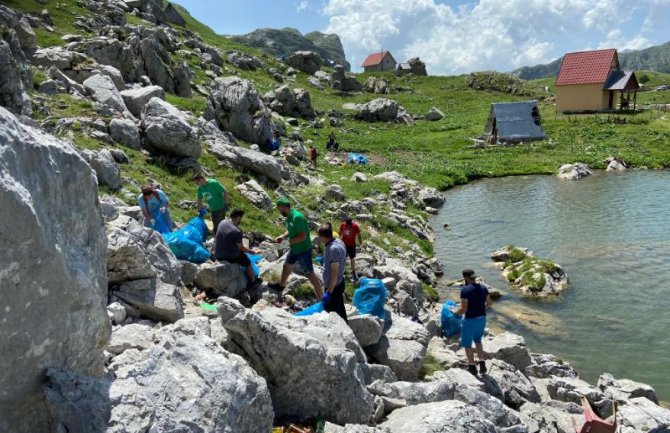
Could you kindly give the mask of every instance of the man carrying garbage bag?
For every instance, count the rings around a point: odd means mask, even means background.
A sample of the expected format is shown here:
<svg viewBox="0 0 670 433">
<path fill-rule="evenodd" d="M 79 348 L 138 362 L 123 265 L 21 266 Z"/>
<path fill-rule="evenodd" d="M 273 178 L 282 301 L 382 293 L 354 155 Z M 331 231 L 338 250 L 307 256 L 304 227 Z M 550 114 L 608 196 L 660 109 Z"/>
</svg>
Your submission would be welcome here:
<svg viewBox="0 0 670 433">
<path fill-rule="evenodd" d="M 464 285 L 461 290 L 461 307 L 453 313 L 457 315 L 465 313 L 465 317 L 462 324 L 460 344 L 465 350 L 468 361 L 468 371 L 476 377 L 478 373 L 476 368 L 472 346 L 473 341 L 476 347 L 479 359 L 479 372 L 484 375 L 487 371 L 485 363 L 485 355 L 483 350 L 482 341 L 486 325 L 486 309 L 492 306 L 492 300 L 487 286 L 476 281 L 477 277 L 473 269 L 464 269 L 462 273 L 464 280 Z"/>
<path fill-rule="evenodd" d="M 335 312 L 347 322 L 344 298 L 345 285 L 344 272 L 347 254 L 344 243 L 339 239 L 334 238 L 331 224 L 330 223 L 319 226 L 318 233 L 319 240 L 324 247 L 323 262 L 323 276 L 324 294 L 322 299 L 325 311 L 330 312 Z"/>
</svg>

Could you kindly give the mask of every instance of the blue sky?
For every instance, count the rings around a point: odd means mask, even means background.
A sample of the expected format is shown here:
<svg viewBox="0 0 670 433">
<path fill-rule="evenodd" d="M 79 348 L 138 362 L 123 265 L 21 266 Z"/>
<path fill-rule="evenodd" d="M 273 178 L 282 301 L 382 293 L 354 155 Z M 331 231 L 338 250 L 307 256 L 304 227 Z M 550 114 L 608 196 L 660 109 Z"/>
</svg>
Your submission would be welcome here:
<svg viewBox="0 0 670 433">
<path fill-rule="evenodd" d="M 316 30 L 339 34 L 353 70 L 357 70 L 367 54 L 383 48 L 390 50 L 398 62 L 417 56 L 425 60 L 430 74 L 457 74 L 480 70 L 508 71 L 520 66 L 544 63 L 560 56 L 566 52 L 601 48 L 638 49 L 670 41 L 670 0 L 365 0 L 224 0 L 176 0 L 190 11 L 192 15 L 222 34 L 242 34 L 261 27 L 294 27 L 305 33 Z"/>
</svg>

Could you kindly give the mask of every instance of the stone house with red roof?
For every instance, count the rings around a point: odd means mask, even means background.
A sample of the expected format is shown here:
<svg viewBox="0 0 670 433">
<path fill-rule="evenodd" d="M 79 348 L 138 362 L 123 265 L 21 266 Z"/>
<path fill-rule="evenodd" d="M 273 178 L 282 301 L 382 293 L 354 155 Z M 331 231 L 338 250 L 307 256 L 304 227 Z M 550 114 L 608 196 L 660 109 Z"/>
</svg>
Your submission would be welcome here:
<svg viewBox="0 0 670 433">
<path fill-rule="evenodd" d="M 616 49 L 597 50 L 569 53 L 565 54 L 556 81 L 556 111 L 561 112 L 587 112 L 636 108 L 636 92 L 640 87 L 634 72 L 621 70 Z"/>
<path fill-rule="evenodd" d="M 373 72 L 392 71 L 396 69 L 397 63 L 389 51 L 383 49 L 382 51 L 368 55 L 362 65 L 365 72 Z"/>
</svg>

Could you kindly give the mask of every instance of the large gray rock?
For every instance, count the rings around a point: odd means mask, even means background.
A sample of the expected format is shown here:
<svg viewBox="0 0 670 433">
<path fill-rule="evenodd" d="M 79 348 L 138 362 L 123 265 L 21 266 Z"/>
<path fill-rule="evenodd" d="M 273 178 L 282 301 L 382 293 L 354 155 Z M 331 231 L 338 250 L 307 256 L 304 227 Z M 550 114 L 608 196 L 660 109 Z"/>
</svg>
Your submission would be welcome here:
<svg viewBox="0 0 670 433">
<path fill-rule="evenodd" d="M 30 56 L 36 50 L 36 35 L 31 26 L 28 18 L 21 13 L 3 5 L 0 5 L 0 26 L 3 26 L 15 32 L 19 42 L 19 46 L 26 56 Z"/>
<path fill-rule="evenodd" d="M 622 433 L 636 433 L 640 432 L 659 433 L 666 433 L 670 431 L 670 410 L 666 409 L 655 404 L 645 397 L 636 397 L 628 401 L 627 404 L 620 407 L 617 414 L 617 418 L 618 424 Z"/>
<path fill-rule="evenodd" d="M 46 48 L 41 48 L 36 50 L 31 60 L 34 65 L 49 68 L 53 67 L 59 70 L 69 70 L 81 63 L 86 59 L 86 56 L 76 52 L 67 50 L 61 47 L 48 47 Z"/>
<path fill-rule="evenodd" d="M 184 317 L 184 314 L 180 291 L 178 287 L 154 278 L 146 278 L 122 283 L 113 287 L 112 294 L 119 298 L 132 307 L 131 314 L 137 316 L 159 321 L 174 322 Z"/>
<path fill-rule="evenodd" d="M 286 63 L 290 66 L 307 74 L 312 75 L 320 69 L 322 64 L 322 60 L 318 53 L 311 51 L 296 51 L 286 59 Z"/>
<path fill-rule="evenodd" d="M 364 121 L 374 122 L 375 121 L 394 121 L 398 115 L 399 110 L 399 106 L 397 102 L 393 100 L 385 98 L 377 98 L 365 104 L 362 104 L 357 107 L 357 112 L 356 117 Z"/>
<path fill-rule="evenodd" d="M 291 90 L 288 86 L 282 86 L 265 94 L 263 98 L 269 109 L 278 113 L 284 116 L 288 116 L 301 117 L 310 119 L 314 117 L 315 113 L 311 101 L 309 93 L 304 89 L 299 88 Z"/>
<path fill-rule="evenodd" d="M 483 342 L 484 351 L 492 357 L 499 359 L 515 367 L 515 368 L 523 371 L 525 367 L 531 364 L 531 358 L 527 348 L 523 337 L 509 332 L 505 332 L 491 337 L 486 337 Z"/>
<path fill-rule="evenodd" d="M 81 153 L 82 157 L 86 160 L 96 173 L 98 184 L 106 186 L 113 190 L 117 190 L 121 188 L 123 182 L 120 175 L 120 169 L 111 153 L 107 148 L 99 151 L 83 150 Z"/>
<path fill-rule="evenodd" d="M 345 92 L 354 92 L 361 91 L 363 87 L 356 79 L 355 77 L 348 77 L 345 70 L 344 66 L 340 65 L 335 65 L 333 73 L 330 79 L 330 88 L 338 90 Z M 382 80 L 378 80 L 380 81 L 379 86 L 380 92 L 383 87 Z"/>
<path fill-rule="evenodd" d="M 270 197 L 260 184 L 255 180 L 252 179 L 236 186 L 235 188 L 250 202 L 259 209 L 267 211 L 272 210 L 272 201 Z"/>
<path fill-rule="evenodd" d="M 18 115 L 29 115 L 31 112 L 30 102 L 26 90 L 32 87 L 32 73 L 21 46 L 17 33 L 13 29 L 3 31 L 0 35 L 0 106 L 4 106 L 9 110 Z"/>
<path fill-rule="evenodd" d="M 393 433 L 500 433 L 494 423 L 485 418 L 484 414 L 476 407 L 458 400 L 450 400 L 442 402 L 429 403 L 398 409 L 392 412 L 379 427 L 388 429 Z"/>
<path fill-rule="evenodd" d="M 646 398 L 658 405 L 658 399 L 655 390 L 649 385 L 637 382 L 627 379 L 616 379 L 609 373 L 604 373 L 598 378 L 597 387 L 609 397 L 621 404 L 625 404 L 627 400 L 634 398 L 641 397 Z"/>
<path fill-rule="evenodd" d="M 271 116 L 253 84 L 247 80 L 236 77 L 218 78 L 212 85 L 210 101 L 216 119 L 223 130 L 230 131 L 238 138 L 251 143 L 265 144 L 267 140 L 272 138 L 272 123 Z"/>
<path fill-rule="evenodd" d="M 175 107 L 169 103 L 157 97 L 153 97 L 144 107 L 142 111 L 142 125 L 146 138 L 146 143 L 152 147 L 168 154 L 177 156 L 198 158 L 201 153 L 201 149 L 196 130 L 188 123 L 180 111 Z"/>
<path fill-rule="evenodd" d="M 603 418 L 611 414 L 612 406 L 612 400 L 599 389 L 579 378 L 552 377 L 552 378 L 542 380 L 547 389 L 549 396 L 554 400 L 581 404 L 581 397 L 584 396 L 592 406 Z"/>
<path fill-rule="evenodd" d="M 21 294 L 16 296 L 6 296 L 0 309 L 0 336 L 4 360 L 12 360 L 0 369 L 0 431 L 22 433 L 46 431 L 46 413 L 40 387 L 47 367 L 62 368 L 88 375 L 101 375 L 104 365 L 103 350 L 109 337 L 110 327 L 105 310 L 107 285 L 105 267 L 105 242 L 102 217 L 98 203 L 94 173 L 72 146 L 38 130 L 23 125 L 4 108 L 0 108 L 0 168 L 3 180 L 0 184 L 0 226 L 7 228 L 0 237 L 0 285 L 6 293 Z"/>
<path fill-rule="evenodd" d="M 377 317 L 369 314 L 365 314 L 361 315 L 355 315 L 348 317 L 348 323 L 354 334 L 362 347 L 366 347 L 378 343 L 383 333 L 383 321 Z"/>
<path fill-rule="evenodd" d="M 387 366 L 379 364 L 364 364 L 360 363 L 359 367 L 364 379 L 364 384 L 369 385 L 376 381 L 380 381 L 386 383 L 397 382 L 397 378 L 391 369 Z"/>
<path fill-rule="evenodd" d="M 574 403 L 566 403 L 558 401 L 551 401 L 544 403 L 526 403 L 520 408 L 522 422 L 529 427 L 528 429 L 529 433 L 575 433 L 574 425 L 580 426 L 584 423 L 583 412 L 581 406 Z"/>
<path fill-rule="evenodd" d="M 366 348 L 366 352 L 380 363 L 390 367 L 400 380 L 405 380 L 409 381 L 418 379 L 420 371 L 424 361 L 429 337 L 428 332 L 424 327 L 403 317 L 394 314 L 391 316 L 387 314 L 387 322 L 390 318 L 390 327 L 377 344 Z"/>
<path fill-rule="evenodd" d="M 358 365 L 364 355 L 353 334 L 342 319 L 335 314 L 320 314 L 300 319 L 273 307 L 259 312 L 244 310 L 223 323 L 234 344 L 255 370 L 268 381 L 277 417 L 295 416 L 303 418 L 319 417 L 338 424 L 370 422 L 373 411 L 373 398 L 366 389 Z M 292 365 L 301 368 L 286 368 Z"/>
<path fill-rule="evenodd" d="M 96 74 L 85 80 L 83 83 L 84 88 L 89 92 L 94 101 L 98 103 L 102 112 L 107 114 L 122 113 L 127 112 L 127 109 L 122 98 L 113 81 L 109 76 L 101 74 Z"/>
<path fill-rule="evenodd" d="M 207 141 L 208 150 L 219 159 L 233 166 L 247 169 L 255 173 L 265 176 L 273 182 L 280 183 L 284 177 L 284 170 L 276 158 L 264 153 L 241 147 L 237 147 L 218 141 Z"/>
<path fill-rule="evenodd" d="M 386 433 L 389 431 L 381 428 L 358 424 L 348 424 L 344 426 L 340 426 L 327 422 L 326 421 L 324 428 L 324 433 Z"/>
<path fill-rule="evenodd" d="M 118 355 L 129 349 L 134 349 L 143 350 L 152 346 L 155 332 L 152 327 L 142 324 L 129 324 L 124 326 L 120 326 L 113 330 L 110 341 L 106 349 L 109 352 L 115 355 Z"/>
<path fill-rule="evenodd" d="M 540 403 L 541 399 L 539 394 L 532 382 L 527 378 L 518 370 L 511 365 L 500 360 L 494 359 L 489 362 L 487 380 L 493 380 L 502 391 L 505 404 L 513 408 L 519 408 L 526 402 Z"/>
<path fill-rule="evenodd" d="M 555 356 L 551 354 L 539 354 L 533 353 L 531 355 L 532 363 L 525 368 L 525 373 L 527 376 L 541 378 L 548 378 L 552 376 L 561 377 L 575 377 L 579 376 L 569 363 L 560 360 Z"/>
<path fill-rule="evenodd" d="M 140 149 L 141 145 L 141 140 L 138 128 L 133 120 L 125 119 L 115 118 L 111 120 L 109 125 L 110 135 L 115 141 L 125 146 L 135 149 Z"/>
<path fill-rule="evenodd" d="M 441 120 L 444 116 L 444 115 L 440 110 L 435 107 L 432 107 L 427 113 L 425 117 L 427 121 L 437 121 Z"/>
<path fill-rule="evenodd" d="M 573 180 L 577 180 L 592 174 L 592 172 L 586 164 L 582 163 L 577 163 L 573 164 L 565 164 L 560 167 L 558 171 L 558 177 L 562 179 Z"/>
<path fill-rule="evenodd" d="M 199 266 L 194 281 L 196 286 L 202 290 L 211 290 L 218 296 L 224 296 L 234 298 L 238 298 L 245 291 L 246 283 L 245 276 L 239 265 L 231 263 L 225 262 L 205 263 Z"/>
<path fill-rule="evenodd" d="M 144 106 L 154 97 L 161 99 L 165 99 L 165 92 L 163 88 L 159 86 L 152 85 L 152 86 L 143 87 L 135 89 L 131 89 L 122 91 L 121 95 L 129 111 L 136 117 L 140 117 Z"/>
<path fill-rule="evenodd" d="M 120 433 L 144 431 L 168 432 L 265 433 L 269 432 L 274 418 L 270 394 L 265 380 L 257 375 L 242 358 L 226 351 L 211 336 L 211 330 L 208 324 L 195 319 L 182 321 L 161 331 L 156 344 L 150 348 L 140 352 L 129 350 L 114 358 L 110 368 L 116 378 L 109 389 L 109 397 L 112 407 L 111 416 L 107 433 Z"/>
<path fill-rule="evenodd" d="M 381 279 L 391 277 L 396 281 L 396 290 L 402 290 L 406 292 L 416 301 L 417 305 L 422 306 L 424 301 L 423 287 L 422 286 L 419 277 L 401 261 L 397 259 L 388 258 L 383 266 L 375 266 L 373 270 L 375 277 Z"/>
<path fill-rule="evenodd" d="M 422 201 L 426 205 L 435 208 L 440 208 L 444 204 L 445 200 L 444 196 L 435 188 L 429 187 L 425 187 L 420 190 L 418 199 Z"/>
</svg>

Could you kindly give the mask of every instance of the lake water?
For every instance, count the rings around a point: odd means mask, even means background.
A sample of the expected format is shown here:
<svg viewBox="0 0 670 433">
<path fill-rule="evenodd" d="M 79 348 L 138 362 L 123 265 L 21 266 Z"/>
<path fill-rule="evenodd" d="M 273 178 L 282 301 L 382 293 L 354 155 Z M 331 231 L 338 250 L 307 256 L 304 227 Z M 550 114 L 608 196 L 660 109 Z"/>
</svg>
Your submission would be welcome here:
<svg viewBox="0 0 670 433">
<path fill-rule="evenodd" d="M 553 176 L 528 176 L 483 180 L 447 191 L 445 205 L 438 216 L 431 221 L 436 232 L 435 253 L 444 266 L 446 282 L 459 278 L 462 268 L 473 267 L 487 282 L 505 293 L 490 316 L 494 326 L 520 333 L 534 352 L 552 353 L 573 364 L 585 380 L 594 383 L 603 371 L 653 385 L 662 400 L 670 401 L 670 211 L 670 171 L 632 171 L 625 173 L 599 173 L 578 181 L 561 180 Z M 508 244 L 529 248 L 538 256 L 550 259 L 562 265 L 570 278 L 570 287 L 555 300 L 538 300 L 523 298 L 511 288 L 490 259 L 491 252 Z M 442 294 L 453 298 L 458 296 L 458 288 L 442 287 Z"/>
</svg>

